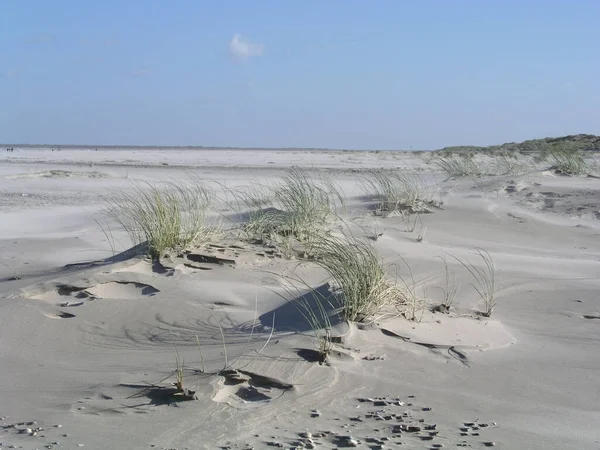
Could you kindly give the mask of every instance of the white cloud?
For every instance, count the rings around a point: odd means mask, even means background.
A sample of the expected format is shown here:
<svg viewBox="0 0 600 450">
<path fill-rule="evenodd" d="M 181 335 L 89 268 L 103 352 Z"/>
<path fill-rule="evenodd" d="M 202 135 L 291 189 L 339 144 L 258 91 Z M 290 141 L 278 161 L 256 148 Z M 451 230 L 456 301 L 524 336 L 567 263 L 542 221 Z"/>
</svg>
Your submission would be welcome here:
<svg viewBox="0 0 600 450">
<path fill-rule="evenodd" d="M 239 34 L 234 34 L 234 35 L 230 42 L 230 51 L 233 57 L 239 60 L 246 60 L 252 57 L 260 56 L 263 53 L 265 46 L 264 44 L 254 43 L 248 40 Z"/>
</svg>

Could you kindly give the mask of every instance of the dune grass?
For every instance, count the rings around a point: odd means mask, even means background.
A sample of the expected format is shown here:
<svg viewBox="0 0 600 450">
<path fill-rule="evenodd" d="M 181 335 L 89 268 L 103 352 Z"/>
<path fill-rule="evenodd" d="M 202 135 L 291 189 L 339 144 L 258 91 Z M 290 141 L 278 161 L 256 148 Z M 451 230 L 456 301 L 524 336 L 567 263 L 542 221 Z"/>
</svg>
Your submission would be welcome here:
<svg viewBox="0 0 600 450">
<path fill-rule="evenodd" d="M 486 250 L 478 249 L 477 253 L 483 262 L 483 267 L 479 267 L 471 263 L 466 263 L 456 257 L 451 255 L 456 260 L 469 271 L 474 280 L 472 285 L 482 300 L 484 305 L 484 309 L 481 314 L 486 317 L 490 317 L 496 304 L 495 266 L 492 257 Z"/>
<path fill-rule="evenodd" d="M 550 158 L 556 170 L 563 174 L 572 175 L 582 175 L 587 173 L 589 169 L 588 165 L 585 160 L 583 155 L 580 151 L 566 148 L 561 148 L 551 151 Z"/>
<path fill-rule="evenodd" d="M 420 175 L 414 171 L 401 171 L 383 170 L 379 170 L 372 170 L 363 175 L 361 179 L 363 190 L 370 196 L 379 202 L 378 211 L 383 212 L 399 212 L 406 211 L 410 213 L 429 211 L 432 206 L 439 206 L 439 202 L 435 202 L 432 189 Z"/>
<path fill-rule="evenodd" d="M 537 163 L 550 163 L 552 168 L 563 174 L 570 175 L 582 175 L 590 172 L 591 168 L 582 151 L 581 145 L 574 143 L 552 143 L 538 146 L 534 161 Z"/>
<path fill-rule="evenodd" d="M 489 173 L 495 175 L 521 175 L 535 169 L 534 163 L 529 157 L 513 152 L 502 152 L 504 153 L 493 154 L 489 156 L 492 158 L 489 165 Z"/>
<path fill-rule="evenodd" d="M 147 243 L 149 256 L 156 261 L 170 251 L 178 252 L 191 245 L 202 244 L 212 239 L 217 233 L 217 228 L 208 224 L 207 215 L 213 196 L 212 190 L 196 178 L 190 178 L 184 182 L 172 182 L 159 185 L 150 183 L 134 184 L 132 192 L 120 191 L 107 198 L 105 210 L 127 233 L 134 245 Z"/>
<path fill-rule="evenodd" d="M 13 281 L 14 280 L 20 280 L 22 277 L 21 273 L 14 265 L 3 262 L 0 261 L 0 265 L 4 266 L 6 268 L 11 272 Z"/>
<path fill-rule="evenodd" d="M 359 322 L 370 316 L 378 315 L 386 306 L 402 304 L 405 299 L 405 290 L 399 285 L 391 282 L 388 278 L 382 261 L 376 249 L 367 242 L 350 235 L 341 237 L 333 236 L 320 236 L 315 246 L 316 254 L 316 263 L 328 273 L 335 289 L 334 296 L 341 311 L 342 317 L 349 321 Z"/>
<path fill-rule="evenodd" d="M 474 157 L 467 154 L 442 154 L 444 153 L 435 155 L 432 159 L 432 162 L 435 167 L 444 172 L 450 177 L 455 178 L 474 176 L 481 176 L 484 172 L 482 165 L 477 162 Z"/>
<path fill-rule="evenodd" d="M 446 313 L 450 310 L 456 298 L 461 287 L 461 285 L 456 282 L 456 276 L 454 272 L 450 271 L 448 265 L 447 260 L 445 256 L 438 256 L 444 265 L 445 285 L 444 287 L 439 287 L 442 291 L 444 296 L 441 304 Z"/>
<path fill-rule="evenodd" d="M 339 208 L 344 206 L 344 199 L 338 187 L 323 172 L 292 168 L 284 173 L 281 179 L 269 185 L 257 185 L 247 191 L 234 193 L 239 206 L 249 209 L 243 228 L 246 237 L 257 242 L 272 244 L 289 253 L 294 239 L 302 243 L 307 249 L 311 248 L 315 236 L 324 232 L 327 223 L 337 216 Z"/>
</svg>

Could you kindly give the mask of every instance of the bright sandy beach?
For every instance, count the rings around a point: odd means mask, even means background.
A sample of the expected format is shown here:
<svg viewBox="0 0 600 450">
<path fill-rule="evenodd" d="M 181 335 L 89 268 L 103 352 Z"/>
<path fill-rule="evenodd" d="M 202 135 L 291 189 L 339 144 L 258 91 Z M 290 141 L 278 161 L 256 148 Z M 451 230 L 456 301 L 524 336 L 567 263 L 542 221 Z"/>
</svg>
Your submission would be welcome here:
<svg viewBox="0 0 600 450">
<path fill-rule="evenodd" d="M 519 154 L 519 165 L 488 173 L 452 177 L 435 164 L 430 153 L 303 150 L 62 149 L 32 148 L 0 153 L 0 436 L 1 448 L 44 449 L 128 449 L 407 448 L 600 449 L 600 179 L 590 173 L 568 176 Z M 252 240 L 243 228 L 256 211 L 240 200 L 262 185 L 265 197 L 275 195 L 291 172 L 336 185 L 335 211 L 323 224 L 325 231 L 376 251 L 388 280 L 399 291 L 373 314 L 347 321 L 340 309 L 323 301 L 328 331 L 306 318 L 307 306 L 318 312 L 318 298 L 331 298 L 336 282 L 318 261 L 320 249 L 283 234 L 271 242 Z M 211 190 L 205 220 L 221 229 L 205 241 L 161 254 L 156 262 L 134 249 L 126 231 L 106 213 L 107 206 L 139 189 L 182 186 L 192 180 Z M 417 190 L 418 207 L 385 208 L 367 183 L 378 173 L 395 173 Z M 501 159 L 476 155 L 473 163 L 490 167 Z M 485 305 L 491 291 L 494 305 Z M 285 208 L 273 202 L 276 213 Z"/>
</svg>

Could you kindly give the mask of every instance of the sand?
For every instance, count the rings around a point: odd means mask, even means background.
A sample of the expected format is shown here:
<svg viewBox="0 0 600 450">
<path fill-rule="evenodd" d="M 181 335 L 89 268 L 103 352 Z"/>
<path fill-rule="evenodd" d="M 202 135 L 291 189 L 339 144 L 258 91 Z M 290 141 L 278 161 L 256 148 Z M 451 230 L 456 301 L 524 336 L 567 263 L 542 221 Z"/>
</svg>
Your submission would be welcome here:
<svg viewBox="0 0 600 450">
<path fill-rule="evenodd" d="M 55 152 L 41 148 L 0 155 L 0 365 L 0 442 L 4 448 L 174 449 L 355 448 L 469 448 L 586 449 L 600 448 L 600 351 L 600 178 L 560 176 L 543 169 L 520 175 L 449 180 L 429 164 L 427 155 L 395 152 L 154 150 L 66 150 Z M 178 180 L 189 174 L 233 188 L 276 178 L 293 165 L 327 170 L 342 185 L 348 201 L 347 220 L 381 236 L 373 243 L 387 263 L 396 264 L 404 277 L 409 277 L 402 259 L 408 263 L 429 309 L 441 301 L 445 269 L 438 256 L 450 254 L 480 266 L 475 248 L 487 249 L 496 264 L 497 304 L 490 319 L 477 314 L 482 306 L 468 271 L 450 256 L 446 260 L 462 286 L 450 315 L 423 310 L 413 322 L 400 317 L 384 318 L 366 326 L 338 323 L 333 330 L 342 337 L 324 366 L 312 360 L 314 344 L 308 325 L 285 297 L 278 274 L 298 273 L 314 287 L 322 286 L 327 275 L 313 264 L 274 257 L 250 244 L 229 239 L 216 246 L 191 251 L 228 260 L 221 265 L 175 254 L 160 266 L 125 251 L 131 246 L 124 232 L 115 227 L 104 233 L 98 223 L 107 224 L 102 213 L 105 196 L 118 189 L 130 189 L 134 181 Z M 418 170 L 439 192 L 443 207 L 423 216 L 426 237 L 418 243 L 417 231 L 407 232 L 402 217 L 374 217 L 356 178 L 362 170 L 379 167 Z M 184 384 L 196 393 L 197 401 L 178 401 L 172 394 L 177 354 L 184 367 Z M 214 213 L 231 220 L 235 216 L 225 203 Z"/>
</svg>

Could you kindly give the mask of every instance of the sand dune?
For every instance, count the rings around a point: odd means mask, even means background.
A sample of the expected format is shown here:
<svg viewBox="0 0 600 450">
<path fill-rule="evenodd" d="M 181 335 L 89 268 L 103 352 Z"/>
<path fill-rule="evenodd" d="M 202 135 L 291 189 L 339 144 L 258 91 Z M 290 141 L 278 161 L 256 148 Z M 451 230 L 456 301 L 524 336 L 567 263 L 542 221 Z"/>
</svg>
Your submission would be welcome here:
<svg viewBox="0 0 600 450">
<path fill-rule="evenodd" d="M 541 167 L 520 175 L 450 178 L 436 170 L 426 155 L 404 153 L 268 151 L 48 151 L 39 149 L 0 155 L 0 263 L 0 441 L 5 448 L 172 449 L 355 448 L 472 448 L 585 449 L 600 448 L 598 389 L 600 382 L 600 178 L 558 175 Z M 343 189 L 347 203 L 344 219 L 354 234 L 373 237 L 372 245 L 404 280 L 413 280 L 422 303 L 413 321 L 393 313 L 360 324 L 332 320 L 333 349 L 324 365 L 316 362 L 314 334 L 300 311 L 289 300 L 288 278 L 295 273 L 308 283 L 295 291 L 300 298 L 311 287 L 331 292 L 326 272 L 310 261 L 286 258 L 283 252 L 231 237 L 153 263 L 131 248 L 129 236 L 103 215 L 104 200 L 118 190 L 131 190 L 133 182 L 181 180 L 190 173 L 214 186 L 222 199 L 230 189 L 247 189 L 257 182 L 275 180 L 291 165 L 326 168 Z M 362 189 L 357 177 L 369 168 L 417 169 L 443 203 L 422 216 L 412 232 L 401 215 L 374 214 L 375 206 Z M 470 272 L 454 258 L 481 268 L 477 247 L 490 252 L 496 267 L 496 304 L 491 317 L 485 317 Z M 449 315 L 433 310 L 444 297 L 444 255 L 460 289 Z M 228 228 L 241 220 L 230 204 L 222 200 L 212 214 Z M 185 401 L 177 391 L 177 360 L 188 394 L 197 401 Z"/>
</svg>

